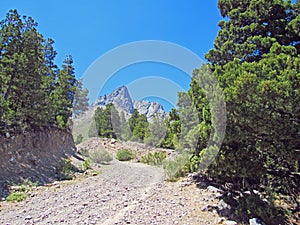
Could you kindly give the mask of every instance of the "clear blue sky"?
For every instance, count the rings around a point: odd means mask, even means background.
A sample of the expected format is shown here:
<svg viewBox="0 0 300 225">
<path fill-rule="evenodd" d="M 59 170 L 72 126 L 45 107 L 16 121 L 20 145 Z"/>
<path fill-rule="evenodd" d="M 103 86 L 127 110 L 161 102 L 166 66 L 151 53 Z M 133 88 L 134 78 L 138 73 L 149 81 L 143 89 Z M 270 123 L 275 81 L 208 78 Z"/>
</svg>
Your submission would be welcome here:
<svg viewBox="0 0 300 225">
<path fill-rule="evenodd" d="M 56 61 L 60 66 L 66 54 L 71 54 L 74 59 L 77 77 L 82 77 L 87 69 L 95 60 L 106 52 L 120 45 L 136 41 L 147 40 L 159 40 L 171 42 L 178 44 L 191 50 L 203 59 L 206 52 L 213 47 L 213 43 L 218 31 L 218 22 L 221 18 L 217 6 L 217 0 L 191 0 L 187 1 L 179 0 L 178 1 L 170 0 L 97 0 L 82 1 L 76 0 L 53 0 L 49 1 L 31 0 L 0 0 L 0 19 L 4 18 L 9 9 L 17 9 L 21 15 L 31 16 L 39 23 L 38 30 L 46 37 L 52 37 L 55 41 L 55 48 L 58 53 Z M 190 80 L 185 78 L 181 78 L 176 69 L 173 70 L 167 69 L 160 65 L 152 66 L 149 63 L 144 67 L 140 65 L 132 69 L 126 68 L 123 73 L 135 73 L 135 76 L 130 79 L 123 79 L 126 75 L 115 76 L 101 93 L 108 92 L 122 84 L 128 84 L 143 74 L 148 71 L 147 75 L 159 75 L 163 76 L 168 73 L 167 77 L 173 76 L 175 82 L 179 83 L 183 89 L 187 90 Z"/>
</svg>

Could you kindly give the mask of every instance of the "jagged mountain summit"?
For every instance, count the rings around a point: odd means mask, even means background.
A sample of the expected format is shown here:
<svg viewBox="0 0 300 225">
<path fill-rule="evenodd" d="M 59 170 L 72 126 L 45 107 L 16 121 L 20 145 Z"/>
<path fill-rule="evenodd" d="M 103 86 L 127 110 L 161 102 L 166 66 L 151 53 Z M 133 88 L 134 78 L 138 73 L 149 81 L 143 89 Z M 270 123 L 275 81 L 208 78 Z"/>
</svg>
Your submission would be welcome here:
<svg viewBox="0 0 300 225">
<path fill-rule="evenodd" d="M 105 106 L 110 103 L 112 103 L 114 104 L 116 108 L 121 109 L 128 113 L 132 114 L 134 110 L 134 105 L 132 99 L 126 86 L 122 86 L 114 90 L 112 93 L 104 95 L 105 96 L 100 96 L 98 100 L 92 105 L 97 106 Z"/>
<path fill-rule="evenodd" d="M 164 111 L 163 107 L 160 103 L 156 102 L 152 102 L 143 100 L 138 100 L 136 101 L 132 99 L 126 86 L 124 85 L 114 90 L 112 93 L 101 96 L 99 98 L 93 105 L 94 107 L 101 106 L 105 106 L 110 103 L 113 103 L 118 110 L 122 110 L 129 114 L 133 113 L 134 109 L 137 109 L 140 114 L 145 114 L 149 120 L 150 119 L 155 115 L 159 115 L 157 116 L 164 118 L 167 113 Z"/>
</svg>

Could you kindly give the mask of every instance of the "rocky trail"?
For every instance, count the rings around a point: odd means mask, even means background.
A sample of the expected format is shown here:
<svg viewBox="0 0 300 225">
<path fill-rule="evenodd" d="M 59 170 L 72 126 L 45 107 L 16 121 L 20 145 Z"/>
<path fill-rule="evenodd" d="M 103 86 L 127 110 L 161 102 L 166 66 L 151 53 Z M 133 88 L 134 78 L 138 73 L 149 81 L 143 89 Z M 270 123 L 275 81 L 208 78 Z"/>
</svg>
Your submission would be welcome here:
<svg viewBox="0 0 300 225">
<path fill-rule="evenodd" d="M 183 182 L 175 183 L 165 182 L 163 170 L 159 168 L 136 163 L 114 161 L 112 164 L 102 167 L 102 172 L 96 176 L 92 176 L 76 179 L 71 181 L 57 182 L 51 185 L 42 187 L 38 187 L 31 192 L 31 196 L 25 201 L 18 203 L 1 202 L 0 213 L 0 224 L 115 224 L 215 224 L 222 221 L 216 212 L 210 212 L 202 210 L 206 205 L 216 203 L 215 194 L 203 189 L 198 189 L 194 185 Z"/>
</svg>

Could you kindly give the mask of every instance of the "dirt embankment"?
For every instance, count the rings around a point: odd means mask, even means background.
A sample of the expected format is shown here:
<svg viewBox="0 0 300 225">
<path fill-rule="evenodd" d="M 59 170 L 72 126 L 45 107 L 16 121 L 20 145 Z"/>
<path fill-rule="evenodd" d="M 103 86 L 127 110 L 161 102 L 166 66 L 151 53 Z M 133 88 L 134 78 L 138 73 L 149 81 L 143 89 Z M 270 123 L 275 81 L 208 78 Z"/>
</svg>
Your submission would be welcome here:
<svg viewBox="0 0 300 225">
<path fill-rule="evenodd" d="M 5 196 L 5 188 L 9 182 L 20 182 L 24 179 L 29 179 L 43 183 L 51 181 L 55 175 L 56 171 L 57 163 L 68 155 L 72 155 L 75 151 L 75 147 L 72 135 L 68 132 L 56 129 L 44 129 L 44 130 L 33 132 L 29 132 L 24 134 L 13 136 L 8 138 L 2 137 L 0 139 L 0 195 Z"/>
</svg>

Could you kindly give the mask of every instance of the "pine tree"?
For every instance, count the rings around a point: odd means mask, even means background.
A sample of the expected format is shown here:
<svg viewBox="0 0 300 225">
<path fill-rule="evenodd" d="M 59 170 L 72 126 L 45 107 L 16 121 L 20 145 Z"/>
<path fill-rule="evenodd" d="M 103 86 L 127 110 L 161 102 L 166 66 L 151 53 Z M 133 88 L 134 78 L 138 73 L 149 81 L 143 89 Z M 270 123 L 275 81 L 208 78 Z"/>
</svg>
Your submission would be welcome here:
<svg viewBox="0 0 300 225">
<path fill-rule="evenodd" d="M 215 47 L 206 56 L 210 64 L 213 74 L 217 78 L 225 96 L 227 115 L 227 126 L 225 139 L 216 161 L 208 169 L 208 175 L 222 182 L 230 182 L 234 184 L 234 188 L 241 190 L 249 190 L 253 195 L 253 189 L 262 189 L 268 197 L 273 196 L 274 192 L 289 195 L 294 203 L 299 206 L 295 193 L 299 193 L 300 133 L 300 110 L 299 106 L 300 98 L 299 89 L 300 85 L 299 50 L 300 40 L 299 25 L 299 2 L 293 4 L 289 1 L 278 0 L 274 2 L 265 0 L 259 1 L 249 0 L 245 1 L 227 0 L 219 0 L 219 7 L 222 15 L 227 19 L 219 23 L 221 29 L 215 41 Z M 203 90 L 200 90 L 197 80 L 203 75 L 203 69 L 195 70 L 190 93 L 197 108 L 205 129 L 212 125 L 214 116 Z M 275 219 L 272 214 L 264 214 L 254 207 L 250 212 L 261 217 L 268 223 L 273 223 Z M 199 149 L 200 159 L 205 150 Z M 199 135 L 204 138 L 205 133 Z"/>
<path fill-rule="evenodd" d="M 68 122 L 72 114 L 72 108 L 75 94 L 76 90 L 76 82 L 72 56 L 68 55 L 64 61 L 63 66 L 63 67 L 60 71 L 59 69 L 57 81 L 55 85 L 55 87 L 51 94 L 51 98 L 52 102 L 55 107 L 55 111 L 56 113 L 55 117 L 58 125 L 58 127 L 63 128 L 67 127 Z"/>
<path fill-rule="evenodd" d="M 83 89 L 82 79 L 79 79 L 76 84 L 76 90 L 74 98 L 73 109 L 73 114 L 75 117 L 79 115 L 80 115 L 87 110 L 88 110 L 89 105 L 88 100 L 89 102 L 88 95 L 88 89 Z"/>
</svg>

